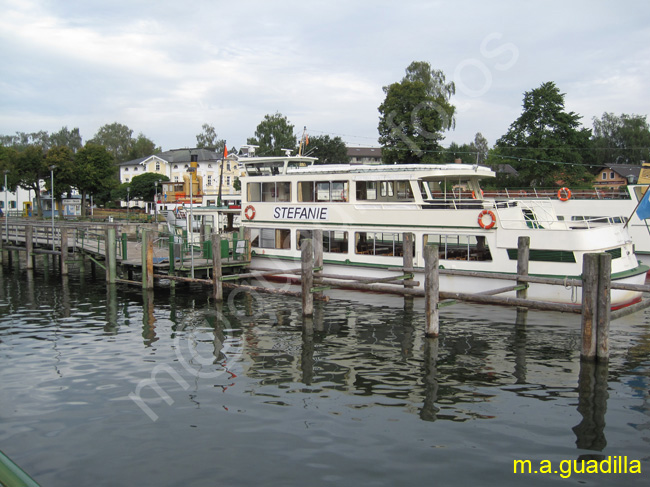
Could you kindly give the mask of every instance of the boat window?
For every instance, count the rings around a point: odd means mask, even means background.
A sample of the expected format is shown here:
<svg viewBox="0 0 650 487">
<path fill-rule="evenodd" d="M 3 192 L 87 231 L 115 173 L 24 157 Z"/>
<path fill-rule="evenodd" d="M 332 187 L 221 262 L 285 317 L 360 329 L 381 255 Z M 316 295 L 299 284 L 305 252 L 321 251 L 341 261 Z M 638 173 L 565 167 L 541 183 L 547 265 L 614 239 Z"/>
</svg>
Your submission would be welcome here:
<svg viewBox="0 0 650 487">
<path fill-rule="evenodd" d="M 302 242 L 306 239 L 310 239 L 313 238 L 312 231 L 310 230 L 297 230 L 296 233 L 297 250 L 300 250 L 302 246 Z"/>
<path fill-rule="evenodd" d="M 355 254 L 386 256 L 403 256 L 403 250 L 402 235 L 398 233 L 366 232 L 355 232 Z"/>
<path fill-rule="evenodd" d="M 251 248 L 258 248 L 285 249 L 290 249 L 290 229 L 258 228 L 251 228 Z"/>
<path fill-rule="evenodd" d="M 316 200 L 320 202 L 321 201 L 330 201 L 330 182 L 316 182 Z"/>
<path fill-rule="evenodd" d="M 377 200 L 377 182 L 373 181 L 356 181 L 356 200 Z"/>
<path fill-rule="evenodd" d="M 395 183 L 397 192 L 397 196 L 398 200 L 413 200 L 413 195 L 411 190 L 410 181 L 396 181 Z"/>
<path fill-rule="evenodd" d="M 305 202 L 311 202 L 315 201 L 314 195 L 314 191 L 315 183 L 312 181 L 299 181 L 298 184 L 298 201 Z"/>
<path fill-rule="evenodd" d="M 392 197 L 393 195 L 393 182 L 391 181 L 382 181 L 380 184 L 380 194 L 383 198 L 387 196 Z"/>
<path fill-rule="evenodd" d="M 262 196 L 261 183 L 247 183 L 247 200 L 251 202 L 257 202 L 262 201 Z"/>
<path fill-rule="evenodd" d="M 344 231 L 323 231 L 323 252 L 340 253 L 348 253 L 348 232 Z"/>
<path fill-rule="evenodd" d="M 430 234 L 423 237 L 423 245 L 433 244 L 438 246 L 440 259 L 451 260 L 491 261 L 492 259 L 486 238 L 479 235 L 445 234 Z"/>
<path fill-rule="evenodd" d="M 348 181 L 333 181 L 331 188 L 331 201 L 336 202 L 345 202 L 347 199 Z"/>
<path fill-rule="evenodd" d="M 286 202 L 290 201 L 290 182 L 261 182 L 262 192 L 262 197 L 261 201 L 268 202 L 273 202 L 277 201 L 282 202 Z"/>
</svg>

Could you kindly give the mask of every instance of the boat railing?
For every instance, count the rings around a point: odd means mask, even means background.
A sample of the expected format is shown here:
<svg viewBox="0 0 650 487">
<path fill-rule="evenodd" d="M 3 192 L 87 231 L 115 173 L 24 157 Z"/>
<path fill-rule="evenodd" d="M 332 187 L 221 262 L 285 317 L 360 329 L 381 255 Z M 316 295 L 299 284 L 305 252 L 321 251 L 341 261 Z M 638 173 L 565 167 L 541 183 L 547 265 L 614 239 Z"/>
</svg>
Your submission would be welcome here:
<svg viewBox="0 0 650 487">
<path fill-rule="evenodd" d="M 513 188 L 515 189 L 487 190 L 484 191 L 484 197 L 499 199 L 541 199 L 545 198 L 552 199 L 558 199 L 558 188 Z M 602 200 L 627 200 L 631 199 L 628 191 L 619 189 L 602 189 L 597 188 L 593 189 L 571 189 L 571 198 L 575 199 Z"/>
</svg>

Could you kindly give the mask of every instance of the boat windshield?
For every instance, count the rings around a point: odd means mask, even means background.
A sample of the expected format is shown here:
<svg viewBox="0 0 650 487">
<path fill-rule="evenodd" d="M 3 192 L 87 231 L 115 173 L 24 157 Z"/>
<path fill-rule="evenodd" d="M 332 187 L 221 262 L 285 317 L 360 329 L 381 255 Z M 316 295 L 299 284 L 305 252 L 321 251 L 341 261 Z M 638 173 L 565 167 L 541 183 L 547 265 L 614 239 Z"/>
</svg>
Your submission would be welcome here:
<svg viewBox="0 0 650 487">
<path fill-rule="evenodd" d="M 459 179 L 446 178 L 442 179 L 434 179 L 430 180 L 422 179 L 418 181 L 418 183 L 423 200 L 471 199 L 475 199 L 475 190 L 478 186 L 475 180 L 459 178 Z"/>
</svg>

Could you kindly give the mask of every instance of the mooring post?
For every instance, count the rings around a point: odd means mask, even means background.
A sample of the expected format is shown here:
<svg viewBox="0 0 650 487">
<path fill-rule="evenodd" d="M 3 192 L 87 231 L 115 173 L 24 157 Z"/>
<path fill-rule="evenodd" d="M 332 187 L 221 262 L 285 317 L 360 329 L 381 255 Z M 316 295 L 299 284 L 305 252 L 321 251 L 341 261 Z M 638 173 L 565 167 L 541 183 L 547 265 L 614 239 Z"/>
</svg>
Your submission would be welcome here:
<svg viewBox="0 0 650 487">
<path fill-rule="evenodd" d="M 426 336 L 431 337 L 437 337 L 439 334 L 439 312 L 438 308 L 439 298 L 439 261 L 438 246 L 434 245 L 426 245 L 424 248 L 425 274 L 425 314 Z"/>
<path fill-rule="evenodd" d="M 34 265 L 33 256 L 33 227 L 30 223 L 25 228 L 25 235 L 26 257 L 26 269 L 33 269 Z"/>
<path fill-rule="evenodd" d="M 611 310 L 611 298 L 610 294 L 611 288 L 611 254 L 605 253 L 600 253 L 599 258 L 597 301 L 597 342 L 596 357 L 599 362 L 605 362 L 609 360 L 609 333 Z"/>
<path fill-rule="evenodd" d="M 217 233 L 213 233 L 211 236 L 213 272 L 213 298 L 219 302 L 223 301 L 223 283 L 221 279 L 223 270 L 222 269 L 221 246 L 221 235 Z"/>
<path fill-rule="evenodd" d="M 598 313 L 598 280 L 599 258 L 598 254 L 591 253 L 583 255 L 582 288 L 582 309 L 581 332 L 581 359 L 586 360 L 594 360 L 596 356 L 597 334 L 596 328 Z"/>
<path fill-rule="evenodd" d="M 122 257 L 122 261 L 127 260 L 128 254 L 128 237 L 126 231 L 121 234 Z"/>
<path fill-rule="evenodd" d="M 142 285 L 143 289 L 153 289 L 154 285 L 153 270 L 153 241 L 150 230 L 143 229 L 141 233 L 142 237 Z"/>
<path fill-rule="evenodd" d="M 530 237 L 526 236 L 520 236 L 518 239 L 517 276 L 528 276 L 529 260 Z M 527 289 L 516 290 L 516 297 L 518 298 L 527 299 Z M 525 282 L 517 280 L 517 285 L 525 285 Z"/>
<path fill-rule="evenodd" d="M 313 231 L 313 241 L 314 263 L 314 267 L 319 270 L 314 271 L 314 281 L 318 286 L 322 283 L 321 279 L 323 264 L 323 231 L 319 229 Z M 320 292 L 314 293 L 314 297 L 317 299 L 321 299 L 323 295 L 323 291 L 318 291 Z"/>
<path fill-rule="evenodd" d="M 251 261 L 252 254 L 251 239 L 251 230 L 248 226 L 243 229 L 243 239 L 245 240 L 246 244 L 246 258 L 245 260 L 249 262 Z"/>
<path fill-rule="evenodd" d="M 313 316 L 313 296 L 311 290 L 313 286 L 313 276 L 314 260 L 312 239 L 304 239 L 301 245 L 301 279 L 303 316 Z"/>
<path fill-rule="evenodd" d="M 115 227 L 110 226 L 105 231 L 106 273 L 106 279 L 109 284 L 114 284 L 116 281 L 116 236 Z"/>
<path fill-rule="evenodd" d="M 403 235 L 403 268 L 408 269 L 403 272 L 412 272 L 410 269 L 413 269 L 414 257 L 414 234 L 406 231 Z M 404 280 L 403 284 L 405 288 L 414 288 L 413 280 L 409 279 L 410 280 Z"/>
<path fill-rule="evenodd" d="M 61 230 L 61 247 L 60 251 L 61 251 L 60 257 L 61 261 L 61 272 L 62 276 L 68 275 L 68 228 L 62 225 Z"/>
</svg>

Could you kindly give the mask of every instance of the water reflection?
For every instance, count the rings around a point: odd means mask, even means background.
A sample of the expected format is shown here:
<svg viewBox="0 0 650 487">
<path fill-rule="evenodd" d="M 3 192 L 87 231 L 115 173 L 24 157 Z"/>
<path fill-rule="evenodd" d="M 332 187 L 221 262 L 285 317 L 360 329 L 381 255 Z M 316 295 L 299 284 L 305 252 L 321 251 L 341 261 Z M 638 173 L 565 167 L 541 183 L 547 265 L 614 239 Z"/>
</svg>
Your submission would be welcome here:
<svg viewBox="0 0 650 487">
<path fill-rule="evenodd" d="M 579 449 L 602 451 L 607 443 L 604 432 L 605 428 L 605 414 L 607 410 L 607 400 L 609 396 L 607 389 L 608 367 L 607 363 L 598 363 L 583 361 L 580 366 L 580 370 L 578 386 L 579 400 L 577 409 L 583 418 L 580 424 L 576 425 L 573 430 L 577 437 L 576 444 Z"/>
</svg>

